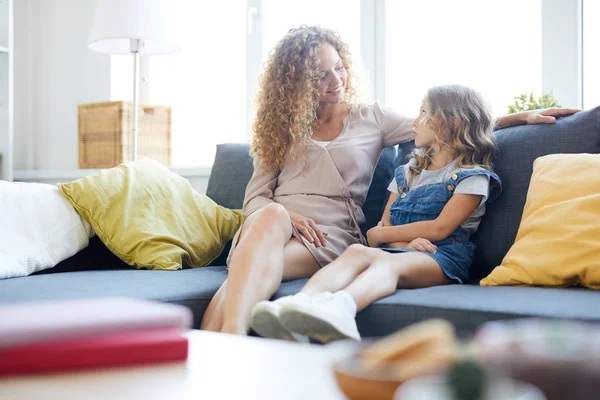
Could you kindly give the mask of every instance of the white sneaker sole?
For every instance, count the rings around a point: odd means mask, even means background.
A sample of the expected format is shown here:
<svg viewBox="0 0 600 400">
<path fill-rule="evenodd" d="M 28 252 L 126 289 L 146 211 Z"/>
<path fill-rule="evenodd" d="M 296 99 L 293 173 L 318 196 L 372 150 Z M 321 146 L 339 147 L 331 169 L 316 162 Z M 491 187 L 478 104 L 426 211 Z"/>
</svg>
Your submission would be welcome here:
<svg viewBox="0 0 600 400">
<path fill-rule="evenodd" d="M 252 309 L 251 320 L 251 328 L 259 335 L 266 338 L 279 339 L 298 342 L 308 342 L 308 338 L 303 338 L 284 327 L 281 323 L 278 317 L 278 312 L 279 306 L 274 305 L 270 302 L 264 301 L 259 303 Z"/>
<path fill-rule="evenodd" d="M 286 330 L 307 336 L 324 344 L 338 340 L 351 339 L 357 341 L 361 341 L 360 333 L 352 329 L 345 329 L 328 320 L 322 318 L 308 309 L 304 307 L 291 304 L 282 305 L 279 311 L 279 321 Z"/>
</svg>

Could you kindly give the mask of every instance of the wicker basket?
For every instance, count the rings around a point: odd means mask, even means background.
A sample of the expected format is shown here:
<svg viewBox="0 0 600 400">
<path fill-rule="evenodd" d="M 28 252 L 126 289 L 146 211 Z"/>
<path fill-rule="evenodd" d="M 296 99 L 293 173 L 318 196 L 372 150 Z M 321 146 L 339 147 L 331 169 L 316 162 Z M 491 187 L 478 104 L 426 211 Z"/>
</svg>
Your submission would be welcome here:
<svg viewBox="0 0 600 400">
<path fill-rule="evenodd" d="M 119 101 L 78 105 L 79 147 L 79 168 L 110 168 L 131 160 L 131 131 L 132 103 Z M 171 158 L 171 108 L 162 106 L 140 106 L 138 128 L 138 142 L 137 159 L 149 157 L 166 166 L 170 166 Z"/>
</svg>

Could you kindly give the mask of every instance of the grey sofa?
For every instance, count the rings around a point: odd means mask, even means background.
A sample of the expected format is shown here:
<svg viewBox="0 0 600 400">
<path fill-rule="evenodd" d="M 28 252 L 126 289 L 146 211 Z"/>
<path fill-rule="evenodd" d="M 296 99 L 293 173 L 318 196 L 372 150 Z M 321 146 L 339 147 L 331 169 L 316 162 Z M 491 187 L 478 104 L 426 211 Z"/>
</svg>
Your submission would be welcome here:
<svg viewBox="0 0 600 400">
<path fill-rule="evenodd" d="M 492 320 L 538 316 L 600 322 L 600 292 L 581 288 L 503 287 L 479 287 L 477 282 L 499 264 L 513 242 L 517 232 L 532 170 L 532 163 L 537 157 L 554 153 L 600 153 L 600 107 L 558 120 L 552 125 L 520 126 L 497 131 L 498 155 L 494 165 L 503 182 L 504 191 L 499 200 L 489 206 L 475 239 L 477 250 L 472 269 L 471 284 L 396 291 L 394 295 L 376 302 L 358 315 L 358 325 L 363 336 L 382 336 L 419 320 L 434 317 L 444 318 L 454 323 L 461 336 L 471 335 L 481 323 Z M 96 237 L 86 249 L 51 269 L 28 277 L 0 280 L 0 304 L 47 300 L 71 299 L 119 295 L 177 303 L 187 306 L 194 312 L 196 328 L 212 296 L 226 278 L 224 263 L 227 250 L 209 267 L 176 271 L 133 270 L 112 255 Z M 241 208 L 245 186 L 253 171 L 247 145 L 237 144 L 219 145 L 206 194 L 224 207 Z M 374 225 L 379 219 L 386 200 L 386 189 L 396 165 L 405 162 L 413 144 L 406 144 L 397 149 L 387 148 L 380 158 L 364 208 L 368 219 L 365 230 Z M 306 280 L 283 283 L 275 297 L 291 294 L 299 290 Z"/>
</svg>

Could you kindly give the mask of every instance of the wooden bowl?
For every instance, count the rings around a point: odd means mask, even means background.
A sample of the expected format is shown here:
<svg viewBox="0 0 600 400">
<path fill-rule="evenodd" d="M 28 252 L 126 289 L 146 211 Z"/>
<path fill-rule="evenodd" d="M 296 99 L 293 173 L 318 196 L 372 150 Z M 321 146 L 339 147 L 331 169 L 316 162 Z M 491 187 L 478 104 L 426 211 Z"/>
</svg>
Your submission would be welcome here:
<svg viewBox="0 0 600 400">
<path fill-rule="evenodd" d="M 447 366 L 439 362 L 419 361 L 404 362 L 400 361 L 381 363 L 376 367 L 370 367 L 366 360 L 356 354 L 336 361 L 333 365 L 335 378 L 340 389 L 349 400 L 392 400 L 396 389 L 402 384 L 414 378 L 439 373 Z"/>
</svg>

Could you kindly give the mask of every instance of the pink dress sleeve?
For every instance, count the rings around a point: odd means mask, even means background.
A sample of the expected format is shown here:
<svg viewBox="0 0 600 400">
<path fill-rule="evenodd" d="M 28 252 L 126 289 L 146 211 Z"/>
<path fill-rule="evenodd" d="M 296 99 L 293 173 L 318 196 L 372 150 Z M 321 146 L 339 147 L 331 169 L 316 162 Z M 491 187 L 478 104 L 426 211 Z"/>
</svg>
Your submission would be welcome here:
<svg viewBox="0 0 600 400">
<path fill-rule="evenodd" d="M 245 197 L 243 207 L 243 211 L 246 216 L 270 203 L 273 203 L 274 190 L 277 184 L 279 172 L 277 171 L 270 171 L 263 168 L 261 161 L 258 157 L 255 157 L 253 162 L 254 166 L 254 172 L 246 188 Z"/>
<path fill-rule="evenodd" d="M 388 108 L 381 107 L 377 101 L 372 107 L 373 113 L 378 124 L 383 138 L 383 143 L 385 147 L 392 146 L 413 140 L 413 127 L 412 123 L 413 119 L 404 116 Z"/>
</svg>

